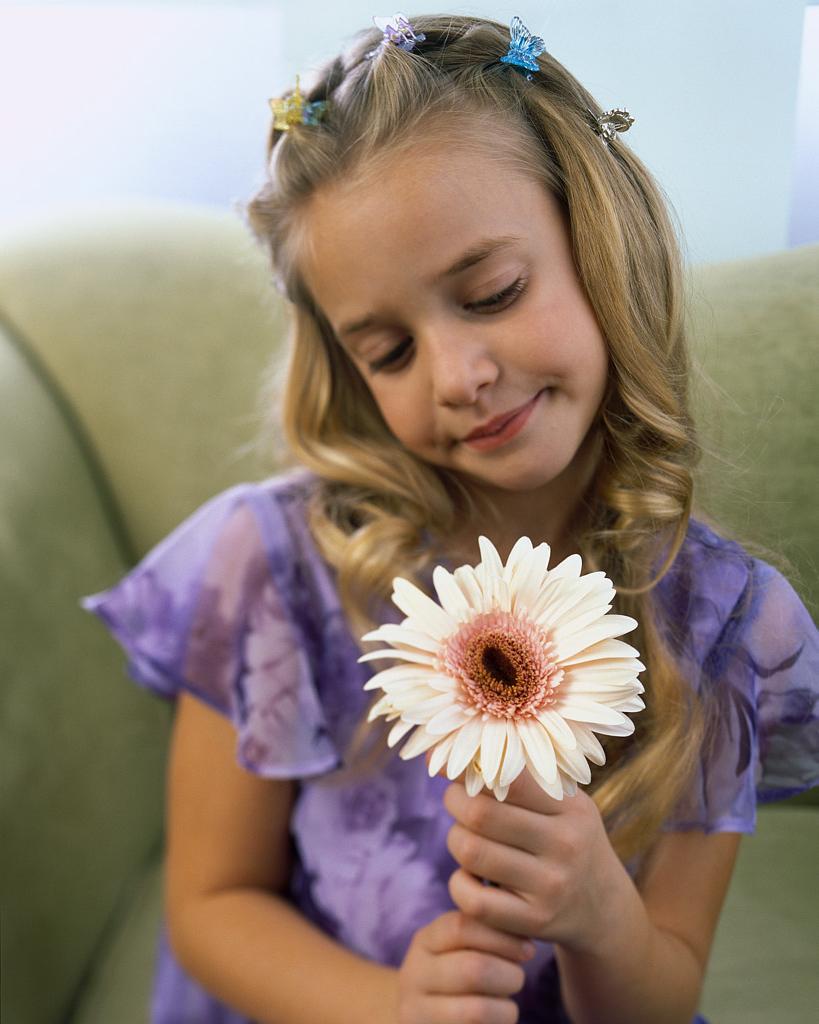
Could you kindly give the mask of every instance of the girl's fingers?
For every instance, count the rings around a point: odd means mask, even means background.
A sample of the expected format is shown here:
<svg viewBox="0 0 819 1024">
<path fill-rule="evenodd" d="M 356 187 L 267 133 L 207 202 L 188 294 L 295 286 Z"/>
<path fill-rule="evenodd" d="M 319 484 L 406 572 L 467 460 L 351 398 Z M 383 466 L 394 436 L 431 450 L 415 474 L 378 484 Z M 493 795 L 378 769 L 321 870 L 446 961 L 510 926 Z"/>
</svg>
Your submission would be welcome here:
<svg viewBox="0 0 819 1024">
<path fill-rule="evenodd" d="M 443 953 L 432 958 L 432 967 L 427 990 L 430 994 L 447 995 L 485 995 L 495 997 L 509 997 L 522 990 L 525 982 L 525 974 L 521 966 L 497 955 L 467 949 Z"/>
<path fill-rule="evenodd" d="M 493 930 L 501 932 L 521 932 L 540 937 L 532 908 L 526 901 L 518 895 L 503 888 L 489 888 L 467 871 L 460 868 L 449 877 L 449 891 L 453 901 L 466 916 L 475 916 Z"/>
<path fill-rule="evenodd" d="M 455 820 L 471 830 L 491 839 L 535 855 L 544 852 L 544 821 L 542 815 L 527 809 L 507 803 L 499 803 L 495 797 L 485 792 L 480 793 L 474 797 L 469 797 L 461 784 L 453 782 L 444 793 L 443 802 L 446 809 Z"/>
<path fill-rule="evenodd" d="M 514 962 L 522 962 L 531 958 L 534 952 L 534 946 L 526 937 L 495 930 L 482 922 L 470 917 L 458 910 L 454 910 L 444 914 L 437 918 L 423 930 L 423 944 L 427 951 L 436 954 L 459 950 L 473 950 L 496 955 Z"/>
<path fill-rule="evenodd" d="M 419 1019 L 432 1024 L 462 1024 L 466 1021 L 479 1021 L 483 1024 L 517 1024 L 519 1017 L 519 1010 L 516 1004 L 510 1000 L 483 996 L 431 996 L 420 999 L 418 1003 Z"/>
<path fill-rule="evenodd" d="M 447 836 L 447 847 L 460 866 L 475 876 L 494 882 L 512 891 L 528 892 L 533 891 L 543 870 L 542 862 L 532 854 L 489 839 L 473 832 L 456 822 L 451 828 Z"/>
</svg>

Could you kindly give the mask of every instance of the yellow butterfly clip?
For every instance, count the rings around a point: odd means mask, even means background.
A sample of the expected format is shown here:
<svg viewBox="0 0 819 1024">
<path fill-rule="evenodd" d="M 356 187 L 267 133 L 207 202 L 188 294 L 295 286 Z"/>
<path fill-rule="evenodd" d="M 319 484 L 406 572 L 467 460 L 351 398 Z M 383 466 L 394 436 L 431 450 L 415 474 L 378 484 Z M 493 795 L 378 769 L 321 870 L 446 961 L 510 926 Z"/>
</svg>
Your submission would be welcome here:
<svg viewBox="0 0 819 1024">
<path fill-rule="evenodd" d="M 294 91 L 288 96 L 283 99 L 270 99 L 269 103 L 274 118 L 273 127 L 277 130 L 287 131 L 294 126 L 302 124 L 315 125 L 319 123 L 326 111 L 327 105 L 326 101 L 306 102 L 301 92 L 299 76 L 296 76 L 296 83 Z"/>
</svg>

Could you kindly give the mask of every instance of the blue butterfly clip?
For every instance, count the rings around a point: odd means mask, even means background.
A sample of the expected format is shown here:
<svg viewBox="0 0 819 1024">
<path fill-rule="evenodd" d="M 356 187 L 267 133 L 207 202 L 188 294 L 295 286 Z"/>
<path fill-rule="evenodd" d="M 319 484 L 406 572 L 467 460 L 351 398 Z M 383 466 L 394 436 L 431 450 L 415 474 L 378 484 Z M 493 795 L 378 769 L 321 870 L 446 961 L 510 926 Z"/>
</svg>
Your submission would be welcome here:
<svg viewBox="0 0 819 1024">
<path fill-rule="evenodd" d="M 500 58 L 501 62 L 524 68 L 531 72 L 540 70 L 536 58 L 546 50 L 544 39 L 531 34 L 519 17 L 513 16 L 510 27 L 511 38 L 508 53 Z M 526 78 L 531 81 L 532 75 L 526 74 Z"/>
</svg>

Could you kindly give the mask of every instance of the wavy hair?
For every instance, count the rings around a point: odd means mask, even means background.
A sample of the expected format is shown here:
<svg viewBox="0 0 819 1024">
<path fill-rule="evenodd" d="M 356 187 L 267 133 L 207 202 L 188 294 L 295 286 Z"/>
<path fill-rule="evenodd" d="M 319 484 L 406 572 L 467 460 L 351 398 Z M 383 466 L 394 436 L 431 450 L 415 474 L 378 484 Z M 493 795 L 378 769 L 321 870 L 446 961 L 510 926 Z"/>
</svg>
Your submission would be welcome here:
<svg viewBox="0 0 819 1024">
<path fill-rule="evenodd" d="M 618 138 L 606 147 L 592 128 L 602 107 L 558 61 L 544 53 L 532 81 L 498 61 L 508 49 L 509 29 L 490 20 L 420 15 L 411 22 L 427 38 L 409 53 L 391 45 L 368 57 L 382 37 L 374 30 L 363 33 L 346 52 L 326 65 L 304 95 L 310 102 L 329 100 L 328 115 L 320 125 L 269 134 L 267 179 L 245 207 L 248 226 L 269 255 L 278 286 L 292 302 L 293 318 L 281 395 L 281 424 L 291 459 L 315 472 L 319 482 L 309 508 L 310 529 L 323 556 L 337 571 L 340 598 L 354 636 L 374 627 L 396 574 L 415 580 L 431 565 L 430 537 L 445 538 L 470 514 L 493 514 L 454 474 L 415 458 L 391 434 L 363 378 L 345 353 L 300 276 L 301 213 L 318 188 L 378 171 L 378 160 L 394 158 L 398 149 L 453 138 L 486 153 L 486 139 L 510 132 L 509 157 L 557 198 L 567 218 L 576 270 L 609 347 L 609 381 L 597 421 L 602 449 L 595 479 L 583 497 L 573 530 L 586 570 L 604 569 L 617 587 L 616 611 L 634 616 L 640 624 L 634 639 L 646 664 L 646 710 L 637 717 L 635 734 L 623 740 L 607 740 L 607 764 L 594 773 L 590 789 L 622 858 L 647 851 L 696 767 L 704 737 L 704 711 L 674 657 L 669 638 L 675 624 L 667 621 L 653 589 L 672 564 L 686 535 L 692 504 L 694 469 L 700 454 L 688 400 L 689 359 L 684 329 L 681 257 L 665 198 L 645 167 Z M 352 744 L 359 755 L 376 732 L 375 751 L 384 733 L 364 725 Z"/>
</svg>

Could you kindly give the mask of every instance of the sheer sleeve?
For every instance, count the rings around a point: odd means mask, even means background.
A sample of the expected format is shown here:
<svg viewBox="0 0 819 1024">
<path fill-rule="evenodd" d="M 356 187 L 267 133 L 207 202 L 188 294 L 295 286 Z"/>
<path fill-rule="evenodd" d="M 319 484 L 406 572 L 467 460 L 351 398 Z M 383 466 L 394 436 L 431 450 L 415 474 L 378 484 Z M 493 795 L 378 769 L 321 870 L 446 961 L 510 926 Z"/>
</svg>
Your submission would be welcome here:
<svg viewBox="0 0 819 1024">
<path fill-rule="evenodd" d="M 794 795 L 819 784 L 819 646 L 816 627 L 795 590 L 778 571 L 760 560 L 747 558 L 746 578 L 717 637 L 702 663 L 700 690 L 709 723 L 709 737 L 705 746 L 696 783 L 681 803 L 669 828 L 701 827 L 708 831 L 754 832 L 756 805 Z"/>
<path fill-rule="evenodd" d="M 328 731 L 311 664 L 298 623 L 271 568 L 293 557 L 287 537 L 261 530 L 252 501 L 246 500 L 246 485 L 240 485 L 214 497 L 183 522 L 110 589 L 81 599 L 81 606 L 101 619 L 125 652 L 130 678 L 163 698 L 172 699 L 185 690 L 231 720 L 237 732 L 237 759 L 245 769 L 270 778 L 309 776 L 331 770 L 341 760 Z"/>
</svg>

